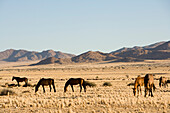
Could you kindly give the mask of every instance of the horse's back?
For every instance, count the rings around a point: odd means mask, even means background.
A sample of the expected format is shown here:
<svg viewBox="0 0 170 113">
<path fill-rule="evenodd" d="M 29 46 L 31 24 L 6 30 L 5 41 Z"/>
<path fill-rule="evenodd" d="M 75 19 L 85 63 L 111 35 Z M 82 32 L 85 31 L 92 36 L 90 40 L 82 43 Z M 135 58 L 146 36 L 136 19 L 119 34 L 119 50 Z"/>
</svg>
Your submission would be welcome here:
<svg viewBox="0 0 170 113">
<path fill-rule="evenodd" d="M 51 85 L 54 81 L 54 79 L 48 78 L 49 79 L 41 78 L 43 79 L 39 79 L 41 80 L 39 81 L 41 85 Z"/>
<path fill-rule="evenodd" d="M 71 85 L 83 84 L 84 80 L 83 78 L 71 78 L 68 80 Z"/>
<path fill-rule="evenodd" d="M 139 85 L 143 86 L 144 84 L 144 77 L 137 77 L 137 79 L 136 80 Z"/>
<path fill-rule="evenodd" d="M 144 79 L 144 83 L 147 84 L 154 84 L 154 77 L 153 76 L 155 75 L 151 74 L 146 74 L 145 78 Z"/>
<path fill-rule="evenodd" d="M 28 80 L 26 77 L 22 78 L 18 77 L 14 77 L 12 78 L 19 82 L 23 82 L 23 81 L 27 82 Z"/>
</svg>

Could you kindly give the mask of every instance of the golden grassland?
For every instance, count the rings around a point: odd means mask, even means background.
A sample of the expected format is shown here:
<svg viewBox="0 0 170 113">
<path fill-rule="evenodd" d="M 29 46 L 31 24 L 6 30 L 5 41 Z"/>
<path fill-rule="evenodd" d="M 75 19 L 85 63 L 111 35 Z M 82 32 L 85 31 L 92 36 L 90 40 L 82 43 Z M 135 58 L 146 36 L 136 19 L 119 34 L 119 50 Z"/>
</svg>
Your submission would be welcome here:
<svg viewBox="0 0 170 113">
<path fill-rule="evenodd" d="M 149 61 L 133 63 L 109 63 L 105 62 L 97 63 L 66 65 L 62 65 L 54 64 L 50 65 L 34 66 L 27 66 L 30 62 L 22 63 L 1 63 L 0 68 L 0 93 L 8 90 L 12 92 L 5 95 L 1 94 L 0 99 L 0 113 L 7 113 L 5 112 L 18 113 L 20 112 L 25 113 L 30 112 L 69 113 L 101 113 L 134 112 L 170 112 L 170 86 L 166 88 L 158 86 L 159 82 L 158 80 L 160 76 L 166 76 L 170 81 L 170 60 L 163 61 Z M 133 86 L 126 86 L 130 83 L 134 83 L 135 79 L 138 75 L 144 76 L 148 73 L 155 73 L 155 84 L 157 89 L 153 93 L 155 97 L 144 97 L 144 87 L 142 90 L 143 94 L 135 97 L 132 91 Z M 93 82 L 98 85 L 95 87 L 87 87 L 87 92 L 79 92 L 80 89 L 78 85 L 74 87 L 75 92 L 72 91 L 70 86 L 65 94 L 64 91 L 64 87 L 65 83 L 68 79 L 73 77 L 76 78 L 80 77 L 91 82 Z M 43 93 L 42 87 L 40 86 L 39 90 L 36 94 L 34 85 L 43 77 L 46 78 L 54 78 L 55 82 L 56 89 L 56 93 L 50 91 L 48 86 L 45 87 L 47 93 Z M 31 86 L 25 87 L 21 87 L 25 84 L 20 82 L 21 86 L 19 87 L 8 87 L 9 84 L 17 84 L 17 82 L 12 80 L 12 76 L 27 77 Z M 103 82 L 110 82 L 113 86 L 103 86 Z"/>
</svg>

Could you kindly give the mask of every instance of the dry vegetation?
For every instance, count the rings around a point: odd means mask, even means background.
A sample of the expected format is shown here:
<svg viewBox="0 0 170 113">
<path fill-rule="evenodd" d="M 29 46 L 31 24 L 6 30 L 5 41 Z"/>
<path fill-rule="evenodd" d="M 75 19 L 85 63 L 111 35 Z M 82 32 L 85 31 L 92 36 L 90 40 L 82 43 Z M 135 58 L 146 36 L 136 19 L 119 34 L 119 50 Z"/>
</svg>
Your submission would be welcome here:
<svg viewBox="0 0 170 113">
<path fill-rule="evenodd" d="M 132 112 L 170 112 L 170 87 L 166 88 L 162 87 L 162 88 L 157 87 L 159 83 L 158 78 L 161 76 L 166 76 L 170 81 L 170 61 L 147 61 L 149 62 L 131 63 L 106 63 L 66 65 L 55 65 L 33 66 L 17 66 L 13 67 L 9 66 L 3 64 L 0 70 L 0 95 L 0 104 L 0 113 L 9 112 L 15 113 L 22 112 L 31 112 L 68 113 L 82 113 L 97 113 Z M 143 76 L 147 73 L 155 73 L 155 84 L 157 88 L 154 93 L 154 97 L 148 97 L 144 98 L 144 87 L 142 90 L 143 95 L 137 96 L 139 97 L 134 97 L 132 91 L 133 85 L 135 78 L 139 75 Z M 87 92 L 79 93 L 79 86 L 73 88 L 76 90 L 73 93 L 70 86 L 67 92 L 63 94 L 65 82 L 72 77 L 81 77 L 90 82 L 97 85 L 94 87 L 87 87 Z M 35 91 L 35 85 L 41 77 L 48 78 L 54 78 L 55 82 L 56 89 L 57 93 L 50 92 L 48 86 L 45 87 L 47 93 L 43 93 L 42 86 L 36 94 Z M 23 87 L 24 83 L 21 83 L 20 87 L 16 86 L 17 82 L 12 80 L 12 76 L 27 77 L 29 80 L 29 87 Z M 109 83 L 112 85 L 108 87 L 103 86 L 104 83 Z"/>
</svg>

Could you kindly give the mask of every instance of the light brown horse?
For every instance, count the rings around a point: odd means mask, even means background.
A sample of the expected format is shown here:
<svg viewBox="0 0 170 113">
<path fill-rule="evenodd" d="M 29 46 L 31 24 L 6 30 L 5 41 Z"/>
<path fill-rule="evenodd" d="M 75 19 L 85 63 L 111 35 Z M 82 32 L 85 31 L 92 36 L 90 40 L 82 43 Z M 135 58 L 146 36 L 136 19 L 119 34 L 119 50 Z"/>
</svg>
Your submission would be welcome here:
<svg viewBox="0 0 170 113">
<path fill-rule="evenodd" d="M 25 86 L 27 86 L 28 82 L 28 79 L 26 77 L 22 78 L 13 76 L 12 81 L 15 80 L 17 81 L 18 85 L 18 87 L 19 85 L 20 87 L 19 82 L 25 82 Z"/>
<path fill-rule="evenodd" d="M 159 85 L 160 87 L 163 86 L 165 87 L 168 86 L 167 81 L 165 77 L 160 77 L 159 81 Z"/>
<path fill-rule="evenodd" d="M 144 78 L 145 92 L 145 98 L 148 93 L 149 90 L 149 96 L 153 97 L 153 94 L 152 89 L 154 89 L 155 91 L 156 88 L 154 84 L 154 77 L 153 76 L 155 75 L 151 74 L 146 74 Z"/>
<path fill-rule="evenodd" d="M 70 85 L 72 89 L 73 93 L 74 92 L 73 85 L 75 85 L 79 84 L 80 86 L 80 93 L 82 90 L 82 85 L 84 89 L 84 92 L 86 92 L 86 87 L 85 80 L 81 78 L 71 78 L 65 83 L 64 92 L 68 91 L 67 90 L 68 85 Z"/>
<path fill-rule="evenodd" d="M 47 79 L 43 78 L 41 79 L 40 79 L 35 88 L 35 94 L 37 92 L 39 87 L 40 87 L 41 84 L 43 88 L 43 92 L 45 93 L 45 88 L 43 87 L 49 85 L 50 89 L 50 93 L 52 88 L 51 89 L 51 85 L 52 85 L 55 93 L 56 91 L 54 83 L 54 79 L 48 78 Z"/>
<path fill-rule="evenodd" d="M 135 81 L 134 87 L 133 90 L 134 96 L 136 96 L 136 93 L 137 91 L 139 96 L 139 90 L 140 92 L 141 96 L 142 95 L 141 86 L 144 86 L 144 77 L 142 77 L 138 76 Z M 140 88 L 141 89 L 139 89 L 139 88 Z"/>
</svg>

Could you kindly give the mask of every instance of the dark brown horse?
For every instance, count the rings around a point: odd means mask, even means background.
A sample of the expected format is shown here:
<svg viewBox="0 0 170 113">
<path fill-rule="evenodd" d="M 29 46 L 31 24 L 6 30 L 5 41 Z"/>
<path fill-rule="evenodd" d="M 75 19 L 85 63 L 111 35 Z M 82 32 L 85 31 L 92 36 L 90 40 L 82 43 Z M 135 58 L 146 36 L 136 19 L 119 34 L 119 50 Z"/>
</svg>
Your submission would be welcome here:
<svg viewBox="0 0 170 113">
<path fill-rule="evenodd" d="M 25 86 L 27 86 L 28 82 L 28 79 L 26 77 L 22 78 L 13 76 L 12 81 L 15 80 L 17 81 L 18 85 L 18 87 L 19 85 L 20 87 L 19 82 L 25 82 Z"/>
<path fill-rule="evenodd" d="M 159 81 L 159 85 L 160 87 L 163 86 L 165 87 L 168 86 L 167 81 L 165 77 L 160 77 Z"/>
<path fill-rule="evenodd" d="M 146 74 L 144 79 L 145 91 L 145 98 L 148 93 L 149 90 L 149 96 L 153 97 L 153 94 L 152 89 L 154 89 L 155 91 L 156 88 L 154 84 L 154 77 L 153 76 L 155 75 L 151 74 Z"/>
<path fill-rule="evenodd" d="M 139 96 L 139 90 L 140 92 L 141 96 L 142 95 L 141 86 L 144 86 L 144 77 L 142 77 L 138 76 L 135 81 L 134 87 L 133 90 L 134 96 L 136 96 L 136 93 L 137 91 Z M 139 88 L 140 88 L 141 89 L 139 89 Z"/>
<path fill-rule="evenodd" d="M 68 91 L 67 90 L 68 85 L 70 85 L 72 89 L 73 93 L 74 92 L 73 85 L 75 85 L 79 84 L 80 86 L 80 93 L 82 90 L 82 85 L 84 89 L 84 92 L 86 92 L 86 87 L 85 80 L 81 78 L 71 78 L 65 83 L 64 92 Z"/>
<path fill-rule="evenodd" d="M 39 87 L 40 87 L 41 84 L 43 88 L 43 92 L 45 93 L 45 88 L 43 87 L 49 85 L 50 89 L 50 93 L 52 88 L 51 89 L 51 85 L 52 85 L 55 93 L 56 91 L 54 83 L 54 79 L 49 78 L 47 79 L 43 78 L 41 79 L 40 79 L 35 88 L 35 94 L 37 92 Z"/>
</svg>

